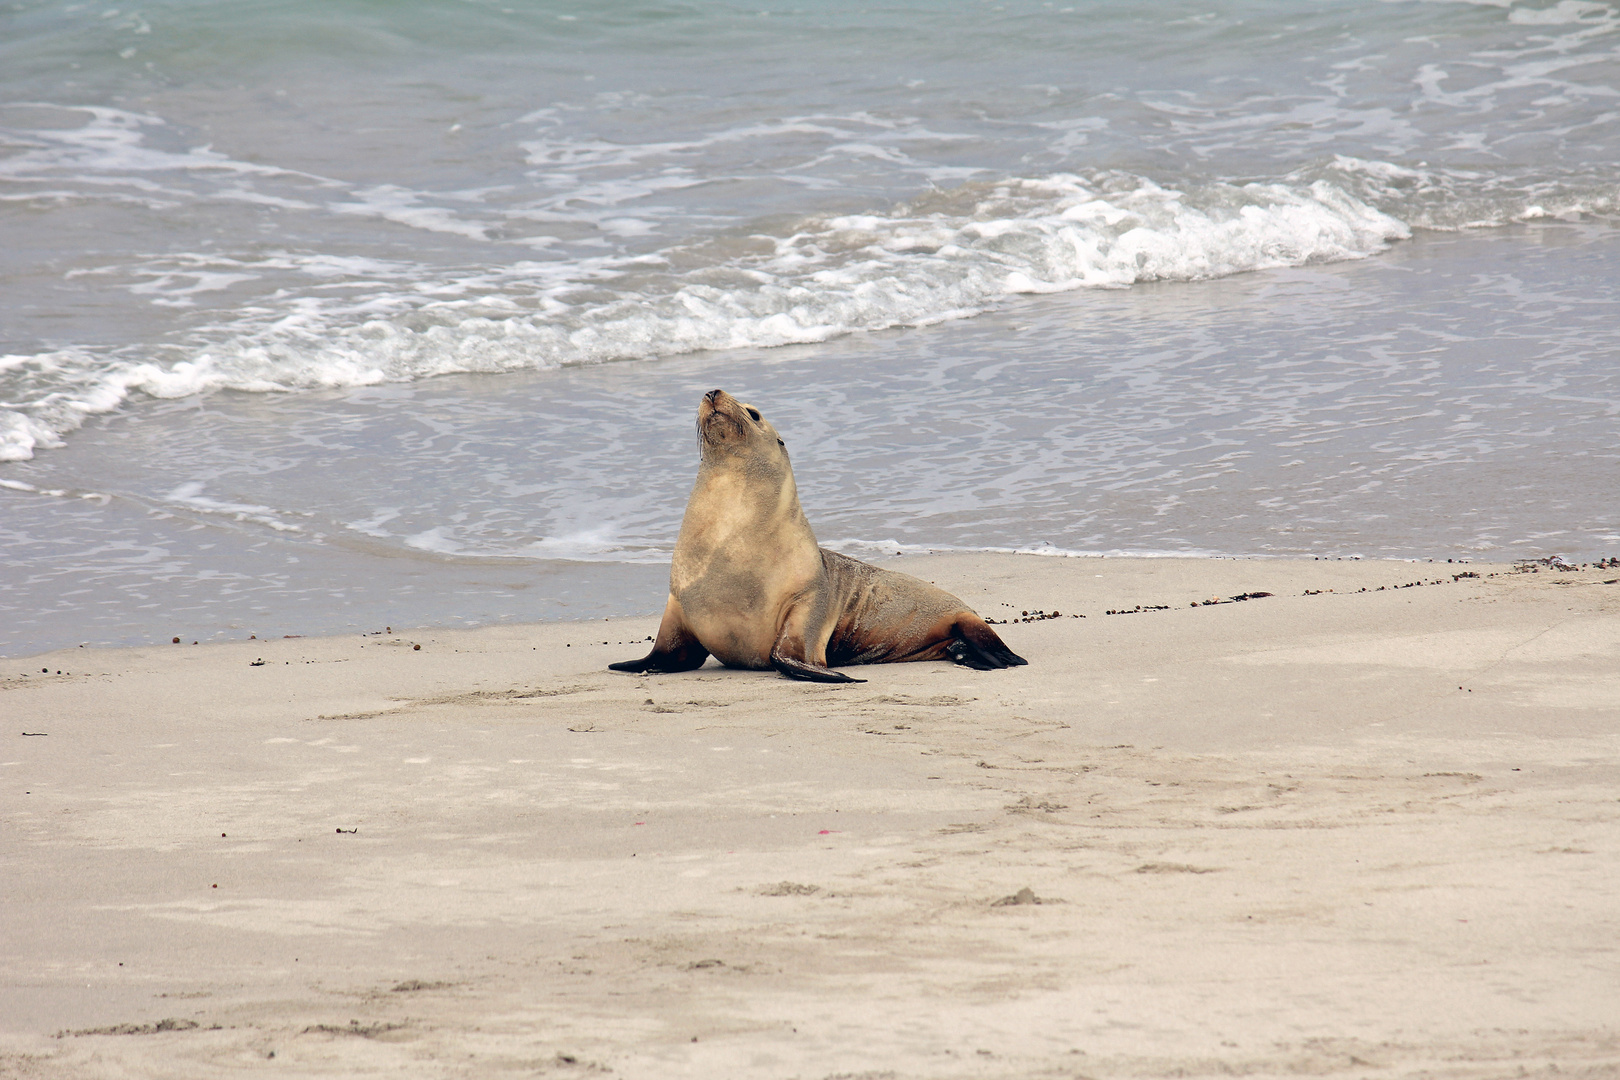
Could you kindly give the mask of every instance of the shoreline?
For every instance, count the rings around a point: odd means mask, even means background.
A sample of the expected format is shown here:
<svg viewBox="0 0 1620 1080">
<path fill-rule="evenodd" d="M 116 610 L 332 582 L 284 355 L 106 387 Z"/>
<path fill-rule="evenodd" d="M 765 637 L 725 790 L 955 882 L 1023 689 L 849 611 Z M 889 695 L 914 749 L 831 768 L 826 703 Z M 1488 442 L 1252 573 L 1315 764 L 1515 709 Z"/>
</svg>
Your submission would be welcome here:
<svg viewBox="0 0 1620 1080">
<path fill-rule="evenodd" d="M 1319 556 L 1158 551 L 1146 552 L 1091 552 L 1052 548 L 913 548 L 896 551 L 892 545 L 868 541 L 843 541 L 826 547 L 862 561 L 908 573 L 907 565 L 918 560 L 988 559 L 1019 558 L 1125 562 L 1301 564 L 1354 563 L 1425 566 L 1451 574 L 1465 567 L 1484 566 L 1501 573 L 1521 565 L 1537 564 L 1551 570 L 1550 557 L 1501 563 L 1480 559 L 1450 558 L 1443 563 L 1435 558 L 1355 555 Z M 267 634 L 263 637 L 246 627 L 212 631 L 212 635 L 195 637 L 177 624 L 154 633 L 155 640 L 112 643 L 84 641 L 13 653 L 0 652 L 0 675 L 7 665 L 25 664 L 36 657 L 83 650 L 116 650 L 160 647 L 164 645 L 222 645 L 254 640 L 333 639 L 376 636 L 377 631 L 354 629 L 316 629 L 299 633 Z M 642 578 L 651 566 L 663 575 L 647 591 L 647 596 L 660 598 L 645 611 L 605 615 L 540 618 L 505 617 L 458 626 L 432 622 L 406 627 L 412 634 L 457 633 L 500 627 L 557 626 L 658 616 L 662 610 L 662 589 L 667 573 L 667 559 L 661 564 L 557 560 L 542 560 L 547 578 L 564 575 L 571 566 L 599 577 L 605 568 L 619 568 Z M 538 560 L 495 558 L 474 560 L 473 565 L 530 568 Z M 606 601 L 581 601 L 581 607 L 595 606 Z M 223 637 L 227 633 L 243 633 L 245 637 Z M 183 624 L 186 615 L 168 621 Z"/>
<path fill-rule="evenodd" d="M 1620 994 L 1601 942 L 1613 936 L 1620 814 L 1620 571 L 1410 562 L 910 556 L 889 564 L 941 584 L 988 618 L 1031 667 L 982 674 L 943 663 L 863 666 L 864 685 L 814 685 L 711 665 L 684 675 L 633 676 L 604 669 L 645 649 L 657 617 L 223 643 L 56 650 L 0 670 L 6 925 L 0 932 L 0 1076 L 209 1075 L 256 1061 L 308 1077 L 396 1069 L 435 1075 L 800 1076 L 995 1077 L 1344 1073 L 1491 1076 L 1521 1066 L 1603 1074 L 1620 1067 Z"/>
</svg>

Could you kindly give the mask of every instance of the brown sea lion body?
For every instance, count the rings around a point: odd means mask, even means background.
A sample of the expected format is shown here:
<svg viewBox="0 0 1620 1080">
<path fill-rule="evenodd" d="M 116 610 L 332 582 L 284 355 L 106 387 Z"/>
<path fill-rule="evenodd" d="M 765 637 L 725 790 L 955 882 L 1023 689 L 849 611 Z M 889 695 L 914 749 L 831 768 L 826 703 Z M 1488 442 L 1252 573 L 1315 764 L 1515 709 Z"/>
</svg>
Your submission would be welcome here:
<svg viewBox="0 0 1620 1080">
<path fill-rule="evenodd" d="M 698 428 L 702 458 L 672 559 L 670 595 L 652 652 L 642 659 L 609 665 L 617 671 L 674 672 L 696 669 L 712 654 L 726 666 L 761 670 L 774 668 L 789 677 L 831 682 L 859 681 L 830 668 L 836 665 L 947 659 L 983 670 L 1024 664 L 980 617 L 954 596 L 914 577 L 875 567 L 819 547 L 802 510 L 786 448 L 773 426 L 754 408 L 717 389 L 706 395 L 699 407 Z"/>
</svg>

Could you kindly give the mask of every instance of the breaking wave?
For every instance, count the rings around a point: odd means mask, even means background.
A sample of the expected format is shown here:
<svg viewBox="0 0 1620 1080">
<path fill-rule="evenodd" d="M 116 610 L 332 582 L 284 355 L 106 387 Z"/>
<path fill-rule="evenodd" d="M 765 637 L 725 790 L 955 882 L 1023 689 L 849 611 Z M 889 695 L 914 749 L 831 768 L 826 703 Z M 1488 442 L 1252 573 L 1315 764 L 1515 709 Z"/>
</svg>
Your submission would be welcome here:
<svg viewBox="0 0 1620 1080">
<path fill-rule="evenodd" d="M 938 191 L 882 213 L 810 217 L 756 230 L 741 228 L 643 255 L 470 268 L 461 273 L 383 259 L 343 260 L 278 253 L 255 260 L 186 254 L 150 261 L 149 288 L 169 299 L 272 275 L 305 280 L 304 290 L 244 309 L 227 321 L 189 330 L 187 339 L 130 356 L 79 348 L 0 357 L 8 400 L 0 403 L 0 460 L 25 459 L 37 448 L 54 446 L 88 415 L 114 410 L 133 393 L 171 399 L 226 389 L 259 392 L 354 386 L 456 373 L 538 369 L 713 350 L 814 343 L 857 331 L 920 326 L 976 315 L 1010 296 L 1171 280 L 1191 281 L 1268 268 L 1365 257 L 1410 234 L 1407 225 L 1325 178 L 1296 182 L 1224 184 L 1175 191 L 1138 176 L 1111 173 L 1088 177 L 1065 174 Z"/>
</svg>

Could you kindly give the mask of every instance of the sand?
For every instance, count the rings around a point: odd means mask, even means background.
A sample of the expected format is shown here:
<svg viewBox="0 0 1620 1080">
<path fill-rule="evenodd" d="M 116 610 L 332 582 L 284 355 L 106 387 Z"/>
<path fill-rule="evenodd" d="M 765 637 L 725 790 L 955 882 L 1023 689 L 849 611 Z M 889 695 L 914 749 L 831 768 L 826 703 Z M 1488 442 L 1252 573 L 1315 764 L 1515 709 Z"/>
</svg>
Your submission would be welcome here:
<svg viewBox="0 0 1620 1080">
<path fill-rule="evenodd" d="M 717 668 L 644 678 L 604 670 L 645 650 L 655 619 L 66 652 L 0 663 L 0 1077 L 489 1076 L 996 1078 L 1257 1075 L 1620 1076 L 1620 571 L 1419 563 L 940 556 L 895 560 L 996 619 L 1062 613 L 998 628 L 1030 667 L 982 673 L 937 663 L 860 668 L 865 684 L 830 687 Z"/>
</svg>

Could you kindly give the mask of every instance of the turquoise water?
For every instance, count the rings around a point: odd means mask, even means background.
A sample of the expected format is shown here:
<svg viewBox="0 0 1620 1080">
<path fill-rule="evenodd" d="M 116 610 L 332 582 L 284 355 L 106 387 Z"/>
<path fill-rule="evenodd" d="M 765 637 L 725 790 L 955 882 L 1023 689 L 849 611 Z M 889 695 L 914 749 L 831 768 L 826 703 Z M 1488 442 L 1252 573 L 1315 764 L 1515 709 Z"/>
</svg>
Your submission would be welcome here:
<svg viewBox="0 0 1620 1080">
<path fill-rule="evenodd" d="M 314 3 L 10 4 L 0 27 L 0 653 L 88 641 L 127 642 L 652 611 L 694 464 L 689 424 L 699 394 L 721 385 L 764 409 L 787 435 L 819 537 L 855 554 L 938 548 L 1434 558 L 1596 557 L 1619 552 L 1620 284 L 1620 16 L 1608 4 L 1562 3 L 659 5 Z"/>
</svg>

